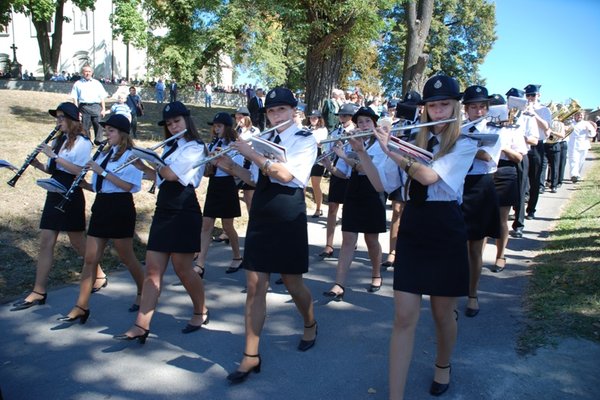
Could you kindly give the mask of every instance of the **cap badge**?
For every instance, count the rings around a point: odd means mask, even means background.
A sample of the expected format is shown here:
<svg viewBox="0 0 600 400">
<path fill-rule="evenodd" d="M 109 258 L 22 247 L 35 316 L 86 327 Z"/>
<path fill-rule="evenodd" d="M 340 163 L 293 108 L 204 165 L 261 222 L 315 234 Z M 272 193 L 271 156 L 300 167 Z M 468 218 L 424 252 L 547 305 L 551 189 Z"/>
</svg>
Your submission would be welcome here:
<svg viewBox="0 0 600 400">
<path fill-rule="evenodd" d="M 435 90 L 436 89 L 440 89 L 442 87 L 442 83 L 441 80 L 437 80 L 434 85 Z"/>
<path fill-rule="evenodd" d="M 274 91 L 273 90 L 269 96 L 269 97 L 273 99 L 274 98 L 276 97 L 276 92 Z"/>
<path fill-rule="evenodd" d="M 477 87 L 476 90 L 477 93 L 480 93 L 482 91 L 480 87 Z"/>
<path fill-rule="evenodd" d="M 412 94 L 408 94 L 407 99 L 412 99 Z"/>
<path fill-rule="evenodd" d="M 166 113 L 167 112 L 171 111 L 170 110 L 170 105 L 166 105 L 168 106 L 165 108 Z"/>
</svg>

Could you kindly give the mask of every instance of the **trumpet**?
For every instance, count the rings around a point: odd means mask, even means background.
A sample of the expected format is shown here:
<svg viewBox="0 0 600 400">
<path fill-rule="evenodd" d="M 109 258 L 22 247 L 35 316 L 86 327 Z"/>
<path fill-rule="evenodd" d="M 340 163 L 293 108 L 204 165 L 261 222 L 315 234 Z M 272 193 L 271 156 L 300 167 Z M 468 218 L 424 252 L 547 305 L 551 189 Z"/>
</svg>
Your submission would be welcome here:
<svg viewBox="0 0 600 400">
<path fill-rule="evenodd" d="M 442 124 L 449 123 L 456 121 L 456 118 L 442 120 L 416 124 L 397 127 L 391 128 L 389 132 L 402 131 L 416 129 L 423 127 L 433 126 Z M 360 131 L 354 134 L 339 137 L 335 138 L 326 139 L 320 142 L 322 144 L 331 143 L 339 141 L 370 136 L 374 134 L 374 130 L 367 130 L 365 131 Z"/>
<path fill-rule="evenodd" d="M 16 183 L 21 176 L 37 156 L 40 152 L 36 146 L 36 149 L 29 154 L 21 167 L 12 179 L 11 179 L 6 183 L 13 188 L 16 184 Z M 40 145 L 49 143 L 60 129 L 60 126 L 56 126 L 49 134 Z"/>
<path fill-rule="evenodd" d="M 75 179 L 68 190 L 63 196 L 63 198 L 59 204 L 55 208 L 60 211 L 64 213 L 65 212 L 64 208 L 67 202 L 71 200 L 71 197 L 76 189 L 80 184 L 89 170 L 89 168 L 84 166 L 79 175 Z M 95 161 L 99 156 L 103 150 L 106 145 L 108 144 L 108 140 L 105 140 L 99 145 L 96 151 L 92 157 L 92 160 Z"/>
<path fill-rule="evenodd" d="M 208 163 L 224 155 L 229 153 L 235 149 L 230 145 L 212 155 L 205 158 L 193 167 L 195 168 L 199 167 Z M 251 136 L 252 137 L 261 137 L 268 133 L 269 133 L 287 124 L 293 120 L 288 120 L 264 131 Z"/>
<path fill-rule="evenodd" d="M 176 139 L 177 139 L 183 135 L 187 132 L 187 129 L 184 129 L 184 130 L 168 138 L 152 147 L 148 149 L 153 151 L 168 144 Z M 134 163 L 138 160 L 139 160 L 139 157 L 133 157 L 117 167 L 112 173 L 116 173 L 120 171 L 126 167 Z"/>
</svg>

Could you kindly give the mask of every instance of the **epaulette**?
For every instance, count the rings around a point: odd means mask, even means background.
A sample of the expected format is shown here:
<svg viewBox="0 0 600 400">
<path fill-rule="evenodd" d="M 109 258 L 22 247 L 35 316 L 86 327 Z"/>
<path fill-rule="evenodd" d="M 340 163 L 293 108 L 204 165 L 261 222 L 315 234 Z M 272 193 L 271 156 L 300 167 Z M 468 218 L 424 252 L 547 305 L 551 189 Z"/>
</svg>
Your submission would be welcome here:
<svg viewBox="0 0 600 400">
<path fill-rule="evenodd" d="M 310 131 L 305 130 L 301 130 L 295 133 L 295 135 L 297 135 L 307 137 L 312 135 L 313 133 Z"/>
</svg>

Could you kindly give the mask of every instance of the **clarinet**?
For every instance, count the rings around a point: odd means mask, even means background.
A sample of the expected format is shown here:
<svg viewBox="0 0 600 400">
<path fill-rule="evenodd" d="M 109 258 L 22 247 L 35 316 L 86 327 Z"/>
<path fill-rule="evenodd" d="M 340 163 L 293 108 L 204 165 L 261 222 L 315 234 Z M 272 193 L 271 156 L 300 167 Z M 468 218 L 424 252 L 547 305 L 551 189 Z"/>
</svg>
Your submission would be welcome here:
<svg viewBox="0 0 600 400">
<path fill-rule="evenodd" d="M 21 176 L 37 156 L 41 152 L 37 148 L 28 155 L 25 161 L 22 166 L 12 179 L 11 179 L 6 183 L 13 188 L 16 184 L 16 183 Z M 60 126 L 55 127 L 41 144 L 48 144 L 53 138 L 60 129 Z"/>
<path fill-rule="evenodd" d="M 79 175 L 75 179 L 70 187 L 67 191 L 63 196 L 63 198 L 59 204 L 55 208 L 60 211 L 64 213 L 65 212 L 64 208 L 67 202 L 70 201 L 73 194 L 76 189 L 80 184 L 89 170 L 87 167 L 83 167 Z M 108 144 L 108 140 L 104 140 L 98 147 L 97 150 L 92 157 L 92 161 L 95 161 L 99 156 L 103 150 L 106 145 Z"/>
</svg>

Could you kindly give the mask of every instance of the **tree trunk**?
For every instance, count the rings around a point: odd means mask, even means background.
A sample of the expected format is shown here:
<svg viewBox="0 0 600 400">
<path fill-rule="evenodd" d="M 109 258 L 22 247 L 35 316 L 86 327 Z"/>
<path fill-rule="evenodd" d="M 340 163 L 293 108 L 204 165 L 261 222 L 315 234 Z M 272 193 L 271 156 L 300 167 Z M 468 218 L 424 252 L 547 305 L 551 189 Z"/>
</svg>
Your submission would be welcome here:
<svg viewBox="0 0 600 400">
<path fill-rule="evenodd" d="M 432 18 L 434 6 L 434 0 L 413 0 L 404 3 L 408 32 L 407 45 L 405 53 L 402 85 L 403 93 L 413 90 L 421 92 L 426 78 L 423 75 L 427 65 L 428 55 L 423 53 L 423 50 L 428 36 Z"/>
<path fill-rule="evenodd" d="M 332 89 L 338 87 L 342 63 L 343 53 L 343 49 L 338 48 L 329 54 L 323 54 L 314 49 L 307 52 L 306 71 L 306 77 L 307 89 L 305 97 L 305 101 L 307 104 L 307 113 L 314 109 L 321 110 L 323 104 L 331 95 Z"/>
<path fill-rule="evenodd" d="M 64 0 L 57 0 L 56 10 L 54 18 L 54 32 L 52 36 L 52 44 L 51 46 L 48 31 L 48 21 L 33 21 L 33 24 L 36 30 L 36 36 L 38 43 L 43 71 L 45 79 L 50 79 L 56 70 L 58 64 L 62 42 L 62 32 L 64 12 L 63 13 L 64 4 Z"/>
</svg>

